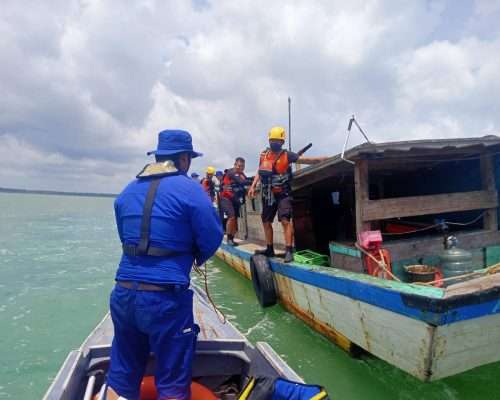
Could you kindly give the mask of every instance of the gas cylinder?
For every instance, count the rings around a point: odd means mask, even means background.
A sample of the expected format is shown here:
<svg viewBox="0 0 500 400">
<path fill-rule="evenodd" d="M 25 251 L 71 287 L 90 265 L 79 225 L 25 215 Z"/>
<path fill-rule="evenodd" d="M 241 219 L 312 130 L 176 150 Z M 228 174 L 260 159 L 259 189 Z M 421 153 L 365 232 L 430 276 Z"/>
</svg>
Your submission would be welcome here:
<svg viewBox="0 0 500 400">
<path fill-rule="evenodd" d="M 442 272 L 445 279 L 446 278 L 466 274 L 474 271 L 472 263 L 472 254 L 468 251 L 457 247 L 458 243 L 456 236 L 447 236 L 444 241 L 445 249 L 441 255 L 440 255 Z M 457 283 L 458 281 L 453 281 L 453 283 Z"/>
</svg>

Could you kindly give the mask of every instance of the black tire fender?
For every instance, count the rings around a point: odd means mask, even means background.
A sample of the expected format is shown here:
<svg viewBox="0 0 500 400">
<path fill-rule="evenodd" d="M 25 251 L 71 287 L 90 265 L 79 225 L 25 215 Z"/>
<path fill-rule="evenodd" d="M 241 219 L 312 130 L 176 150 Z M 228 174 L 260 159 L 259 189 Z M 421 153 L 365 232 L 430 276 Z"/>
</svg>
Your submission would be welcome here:
<svg viewBox="0 0 500 400">
<path fill-rule="evenodd" d="M 272 270 L 268 258 L 264 255 L 253 255 L 250 260 L 251 278 L 256 295 L 261 307 L 268 307 L 277 303 L 277 297 Z"/>
</svg>

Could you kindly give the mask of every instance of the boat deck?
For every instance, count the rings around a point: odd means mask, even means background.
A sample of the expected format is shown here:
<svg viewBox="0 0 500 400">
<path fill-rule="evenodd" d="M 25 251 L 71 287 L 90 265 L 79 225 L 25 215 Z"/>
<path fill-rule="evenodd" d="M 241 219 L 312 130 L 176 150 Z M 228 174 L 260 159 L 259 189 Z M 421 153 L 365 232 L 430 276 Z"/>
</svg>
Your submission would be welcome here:
<svg viewBox="0 0 500 400">
<path fill-rule="evenodd" d="M 228 340 L 245 340 L 244 336 L 229 322 L 223 324 L 214 311 L 213 307 L 206 299 L 206 297 L 200 289 L 196 287 L 191 287 L 194 292 L 193 301 L 195 322 L 200 326 L 200 332 L 198 337 L 198 341 L 204 341 L 221 339 Z M 113 326 L 109 311 L 104 318 L 90 334 L 82 345 L 81 349 L 85 355 L 90 347 L 107 346 L 111 344 L 113 336 Z"/>
</svg>

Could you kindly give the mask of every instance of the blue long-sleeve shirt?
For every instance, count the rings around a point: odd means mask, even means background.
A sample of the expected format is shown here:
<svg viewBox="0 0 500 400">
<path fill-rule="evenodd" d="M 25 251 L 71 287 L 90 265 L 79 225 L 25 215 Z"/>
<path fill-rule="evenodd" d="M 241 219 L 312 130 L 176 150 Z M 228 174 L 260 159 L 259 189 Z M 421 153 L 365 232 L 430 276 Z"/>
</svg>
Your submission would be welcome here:
<svg viewBox="0 0 500 400">
<path fill-rule="evenodd" d="M 182 174 L 163 178 L 158 188 L 152 211 L 150 234 L 150 245 L 178 251 L 180 253 L 170 257 L 138 256 L 128 256 L 123 253 L 116 275 L 116 280 L 142 282 L 156 284 L 189 284 L 189 276 L 195 256 L 193 249 L 196 249 L 196 261 L 199 266 L 213 255 L 222 241 L 223 233 L 219 217 L 199 183 Z M 118 232 L 122 243 L 138 245 L 140 237 L 140 230 L 145 199 L 151 182 L 151 179 L 136 179 L 125 188 L 115 201 L 115 213 Z"/>
</svg>

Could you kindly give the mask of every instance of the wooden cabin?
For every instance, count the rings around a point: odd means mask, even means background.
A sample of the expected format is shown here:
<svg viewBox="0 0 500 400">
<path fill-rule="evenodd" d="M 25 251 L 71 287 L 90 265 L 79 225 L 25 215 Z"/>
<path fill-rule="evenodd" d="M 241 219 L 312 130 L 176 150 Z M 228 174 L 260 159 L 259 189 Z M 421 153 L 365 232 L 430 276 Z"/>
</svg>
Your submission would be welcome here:
<svg viewBox="0 0 500 400">
<path fill-rule="evenodd" d="M 500 180 L 500 137 L 487 136 L 479 138 L 424 140 L 373 144 L 366 143 L 346 151 L 343 158 L 340 154 L 296 172 L 293 181 L 295 244 L 297 249 L 307 249 L 331 256 L 331 262 L 334 267 L 360 272 L 364 270 L 359 251 L 354 246 L 358 233 L 367 230 L 381 230 L 385 246 L 391 252 L 394 272 L 403 279 L 402 266 L 417 263 L 436 264 L 439 254 L 443 249 L 443 222 L 459 240 L 459 247 L 472 251 L 478 269 L 500 261 L 500 234 L 498 230 L 498 191 Z M 260 220 L 261 203 L 259 197 L 253 201 L 247 199 L 247 206 L 240 219 L 240 234 L 249 241 L 263 242 L 263 232 Z M 280 225 L 275 221 L 275 242 L 282 245 L 283 237 Z"/>
</svg>

